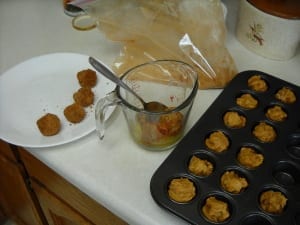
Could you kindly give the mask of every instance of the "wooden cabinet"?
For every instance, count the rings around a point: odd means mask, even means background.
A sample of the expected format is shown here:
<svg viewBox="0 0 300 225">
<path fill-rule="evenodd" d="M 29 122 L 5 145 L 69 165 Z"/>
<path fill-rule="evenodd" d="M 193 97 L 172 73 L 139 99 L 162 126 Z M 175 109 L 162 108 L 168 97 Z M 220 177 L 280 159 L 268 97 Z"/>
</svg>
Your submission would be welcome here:
<svg viewBox="0 0 300 225">
<path fill-rule="evenodd" d="M 31 181 L 32 187 L 38 198 L 45 214 L 48 220 L 49 224 L 62 225 L 92 224 L 99 225 L 123 225 L 127 224 L 115 215 L 85 194 L 73 185 L 68 182 L 25 150 L 21 148 L 19 148 L 20 157 L 29 175 Z M 70 212 L 66 214 L 61 214 L 56 209 L 58 206 L 58 202 L 61 202 L 60 207 L 67 209 L 63 212 Z M 81 222 L 75 223 L 77 217 Z M 51 214 L 55 218 L 50 221 Z"/>
<path fill-rule="evenodd" d="M 1 208 L 5 217 L 9 217 L 21 225 L 44 225 L 40 216 L 39 207 L 38 203 L 35 200 L 33 193 L 31 193 L 27 186 L 27 180 L 25 172 L 21 165 L 13 154 L 13 150 L 11 150 L 9 145 L 5 143 L 0 140 L 0 202 Z"/>
<path fill-rule="evenodd" d="M 60 199 L 52 193 L 50 192 L 42 185 L 34 181 L 32 181 L 32 186 L 34 190 L 37 194 L 39 200 L 41 204 L 41 206 L 49 224 L 50 225 L 93 225 L 91 222 L 78 212 L 71 207 L 61 199 Z"/>
<path fill-rule="evenodd" d="M 19 225 L 126 225 L 126 223 L 103 206 L 96 202 L 73 185 L 68 182 L 33 156 L 23 148 L 18 148 L 10 149 L 10 147 L 0 140 L 0 209 L 3 208 L 4 214 L 12 219 Z"/>
</svg>

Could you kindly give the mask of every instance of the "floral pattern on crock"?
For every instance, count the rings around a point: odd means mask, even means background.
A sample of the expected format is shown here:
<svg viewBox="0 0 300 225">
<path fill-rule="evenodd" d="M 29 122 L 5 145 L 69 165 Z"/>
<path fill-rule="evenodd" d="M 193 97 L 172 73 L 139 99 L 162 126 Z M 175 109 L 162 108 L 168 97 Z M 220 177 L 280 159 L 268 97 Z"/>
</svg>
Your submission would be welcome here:
<svg viewBox="0 0 300 225">
<path fill-rule="evenodd" d="M 262 36 L 263 32 L 263 25 L 258 23 L 254 23 L 253 25 L 249 25 L 249 31 L 250 32 L 246 33 L 246 35 L 249 39 L 255 43 L 257 43 L 260 45 L 258 46 L 263 46 L 265 40 L 264 39 Z"/>
</svg>

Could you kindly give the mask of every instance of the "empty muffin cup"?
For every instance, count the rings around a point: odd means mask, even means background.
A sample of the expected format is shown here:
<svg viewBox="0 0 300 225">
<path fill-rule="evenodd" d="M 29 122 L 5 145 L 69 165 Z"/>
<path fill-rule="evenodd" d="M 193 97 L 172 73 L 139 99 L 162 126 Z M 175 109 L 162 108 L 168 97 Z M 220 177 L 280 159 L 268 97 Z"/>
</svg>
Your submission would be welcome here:
<svg viewBox="0 0 300 225">
<path fill-rule="evenodd" d="M 274 168 L 273 172 L 273 176 L 277 182 L 281 185 L 288 186 L 299 185 L 300 173 L 300 169 L 298 168 L 293 164 L 289 162 L 286 162 L 282 161 L 284 162 L 279 162 Z"/>
<path fill-rule="evenodd" d="M 274 225 L 274 221 L 273 221 L 267 216 L 263 214 L 255 213 L 251 214 L 250 214 L 244 217 L 239 224 L 240 225 Z"/>
</svg>

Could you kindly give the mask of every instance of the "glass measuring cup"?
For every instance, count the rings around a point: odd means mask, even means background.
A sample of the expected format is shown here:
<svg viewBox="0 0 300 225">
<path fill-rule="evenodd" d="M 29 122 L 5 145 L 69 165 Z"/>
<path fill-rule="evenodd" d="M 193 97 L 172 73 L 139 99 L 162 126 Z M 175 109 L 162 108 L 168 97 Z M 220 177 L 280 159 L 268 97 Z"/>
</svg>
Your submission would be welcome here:
<svg viewBox="0 0 300 225">
<path fill-rule="evenodd" d="M 186 124 L 193 101 L 198 89 L 198 76 L 191 66 L 181 61 L 169 60 L 159 60 L 136 66 L 125 73 L 121 78 L 124 82 L 147 102 L 156 101 L 168 106 L 166 110 L 161 112 L 151 112 L 144 110 L 140 101 L 131 93 L 117 86 L 115 90 L 108 94 L 97 102 L 95 114 L 96 122 L 96 129 L 100 139 L 103 139 L 105 131 L 105 113 L 108 107 L 117 105 L 122 107 L 123 113 L 126 119 L 129 131 L 134 141 L 140 146 L 146 149 L 153 150 L 163 150 L 171 148 L 180 140 L 183 135 Z"/>
</svg>

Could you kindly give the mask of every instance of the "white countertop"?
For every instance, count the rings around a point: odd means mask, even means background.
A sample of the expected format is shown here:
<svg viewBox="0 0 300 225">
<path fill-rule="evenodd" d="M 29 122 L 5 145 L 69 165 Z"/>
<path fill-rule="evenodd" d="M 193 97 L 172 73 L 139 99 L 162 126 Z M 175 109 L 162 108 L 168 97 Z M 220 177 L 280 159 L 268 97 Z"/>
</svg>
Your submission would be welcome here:
<svg viewBox="0 0 300 225">
<path fill-rule="evenodd" d="M 105 139 L 100 142 L 95 133 L 89 135 L 75 142 L 56 147 L 35 149 L 26 149 L 43 162 L 81 190 L 116 214 L 131 225 L 156 225 L 167 224 L 178 225 L 187 223 L 158 206 L 151 197 L 149 186 L 150 180 L 154 172 L 171 151 L 157 152 L 152 152 L 141 149 L 133 143 L 129 136 L 123 115 L 117 110 L 110 119 L 111 123 L 107 130 Z M 0 74 L 17 64 L 35 56 L 56 52 L 73 52 L 95 56 L 109 65 L 118 54 L 120 46 L 105 39 L 102 33 L 96 30 L 82 32 L 73 29 L 71 25 L 71 18 L 64 14 L 61 4 L 61 0 L 0 0 Z M 254 69 L 269 73 L 296 84 L 300 86 L 300 48 L 295 57 L 288 61 L 275 61 L 266 59 L 249 52 L 236 40 L 234 33 L 238 0 L 223 0 L 228 8 L 227 22 L 228 32 L 228 40 L 227 45 L 235 61 L 239 71 Z M 195 100 L 188 125 L 189 129 L 205 111 L 222 90 L 200 90 Z"/>
</svg>

